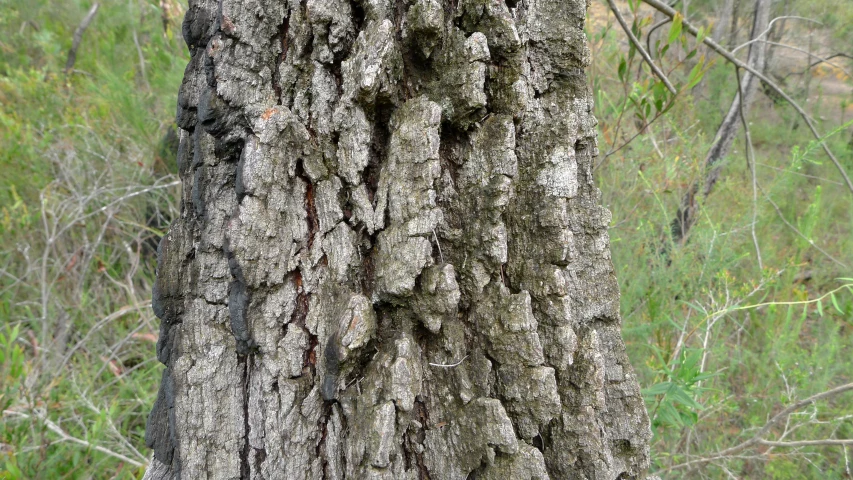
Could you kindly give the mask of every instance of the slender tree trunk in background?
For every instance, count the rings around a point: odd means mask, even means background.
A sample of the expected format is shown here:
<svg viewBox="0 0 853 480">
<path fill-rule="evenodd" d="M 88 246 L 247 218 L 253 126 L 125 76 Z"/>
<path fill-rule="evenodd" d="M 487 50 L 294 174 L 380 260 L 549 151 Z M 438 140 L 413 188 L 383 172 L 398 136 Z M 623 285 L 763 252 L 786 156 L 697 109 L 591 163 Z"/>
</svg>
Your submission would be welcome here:
<svg viewBox="0 0 853 480">
<path fill-rule="evenodd" d="M 715 139 L 705 159 L 705 176 L 701 191 L 702 198 L 706 197 L 712 190 L 719 178 L 722 166 L 720 162 L 728 155 L 741 125 L 741 107 L 745 117 L 748 113 L 750 104 L 761 81 L 747 71 L 740 79 L 740 87 L 743 94 L 743 101 L 741 101 L 740 92 L 736 93 L 728 111 L 718 129 Z M 671 225 L 674 241 L 679 242 L 684 239 L 697 219 L 700 194 L 700 183 L 697 182 L 690 186 L 682 199 L 681 205 Z M 750 38 L 755 39 L 764 33 L 765 39 L 770 17 L 770 8 L 773 0 L 755 0 L 754 20 Z M 766 43 L 760 41 L 750 44 L 747 64 L 763 73 L 767 63 Z"/>
<path fill-rule="evenodd" d="M 182 31 L 192 53 L 179 97 L 180 171 L 184 186 L 182 212 L 160 244 L 154 307 L 162 322 L 157 357 L 167 366 L 147 430 L 147 442 L 156 452 L 145 478 L 344 479 L 642 479 L 649 464 L 650 423 L 620 334 L 619 291 L 610 258 L 607 212 L 592 181 L 591 165 L 598 152 L 591 98 L 584 71 L 590 60 L 583 32 L 586 3 L 581 0 L 524 0 L 516 4 L 483 0 L 349 1 L 191 0 Z"/>
<path fill-rule="evenodd" d="M 745 0 L 734 0 L 733 10 L 730 19 L 730 23 L 729 34 L 725 45 L 731 48 L 737 45 L 739 29 L 739 19 L 742 5 Z"/>
<path fill-rule="evenodd" d="M 714 26 L 712 37 L 715 42 L 728 47 L 728 41 L 723 39 L 727 27 L 730 27 L 732 20 L 735 0 L 723 0 L 723 2 L 720 6 L 720 9 L 717 13 L 717 20 Z"/>
</svg>

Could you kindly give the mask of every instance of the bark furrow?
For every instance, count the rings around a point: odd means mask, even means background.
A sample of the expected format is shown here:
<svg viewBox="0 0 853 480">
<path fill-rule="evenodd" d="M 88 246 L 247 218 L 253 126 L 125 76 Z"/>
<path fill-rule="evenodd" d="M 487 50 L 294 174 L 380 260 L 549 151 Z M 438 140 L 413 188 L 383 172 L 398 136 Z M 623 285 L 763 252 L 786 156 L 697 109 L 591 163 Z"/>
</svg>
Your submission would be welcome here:
<svg viewBox="0 0 853 480">
<path fill-rule="evenodd" d="M 182 133 L 178 160 L 184 186 L 182 212 L 160 244 L 153 308 L 162 322 L 157 358 L 167 366 L 149 422 L 146 441 L 156 452 L 145 478 L 288 479 L 645 479 L 650 435 L 648 417 L 620 334 L 619 293 L 610 257 L 607 227 L 610 217 L 593 182 L 591 168 L 597 149 L 591 96 L 584 72 L 590 59 L 583 31 L 586 3 L 578 0 L 523 0 L 513 4 L 490 0 L 191 0 L 182 31 L 192 54 L 180 92 L 177 119 Z"/>
</svg>

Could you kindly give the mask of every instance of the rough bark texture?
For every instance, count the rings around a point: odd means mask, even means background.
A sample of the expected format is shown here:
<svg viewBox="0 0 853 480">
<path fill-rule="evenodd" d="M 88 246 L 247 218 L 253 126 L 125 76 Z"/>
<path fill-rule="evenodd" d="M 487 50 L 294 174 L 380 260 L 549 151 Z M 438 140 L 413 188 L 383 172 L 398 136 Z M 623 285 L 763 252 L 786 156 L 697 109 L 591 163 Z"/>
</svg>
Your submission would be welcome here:
<svg viewBox="0 0 853 480">
<path fill-rule="evenodd" d="M 191 0 L 182 31 L 192 54 L 179 97 L 180 170 L 184 185 L 182 212 L 160 244 L 154 308 L 162 323 L 157 357 L 167 366 L 146 435 L 156 454 L 145 478 L 288 479 L 644 479 L 650 433 L 646 411 L 620 335 L 619 292 L 610 257 L 607 227 L 610 218 L 592 181 L 591 166 L 597 150 L 591 97 L 583 70 L 590 61 L 583 31 L 586 6 L 583 0 L 523 0 L 516 4 L 490 0 L 288 0 Z"/>
<path fill-rule="evenodd" d="M 741 109 L 744 117 L 748 114 L 749 107 L 761 82 L 751 72 L 746 72 L 740 80 L 740 90 L 736 94 L 726 115 L 719 126 L 713 143 L 705 159 L 706 174 L 700 195 L 700 182 L 693 183 L 683 197 L 681 205 L 671 225 L 674 242 L 682 242 L 697 219 L 700 199 L 710 194 L 719 178 L 722 166 L 721 162 L 729 153 L 742 123 Z M 750 38 L 754 40 L 766 38 L 769 23 L 772 0 L 756 0 L 755 4 L 753 25 Z M 763 72 L 767 65 L 767 44 L 761 40 L 750 44 L 747 63 L 759 72 Z M 743 92 L 743 100 L 740 99 Z"/>
</svg>

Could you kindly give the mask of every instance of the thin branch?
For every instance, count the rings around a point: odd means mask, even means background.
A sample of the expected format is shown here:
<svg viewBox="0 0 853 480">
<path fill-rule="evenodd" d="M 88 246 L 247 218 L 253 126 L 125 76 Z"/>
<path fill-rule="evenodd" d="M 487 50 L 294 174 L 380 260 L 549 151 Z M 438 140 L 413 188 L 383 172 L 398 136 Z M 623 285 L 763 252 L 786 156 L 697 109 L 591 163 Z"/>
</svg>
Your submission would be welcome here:
<svg viewBox="0 0 853 480">
<path fill-rule="evenodd" d="M 140 68 L 141 77 L 143 82 L 150 91 L 150 85 L 148 82 L 146 72 L 144 56 L 139 42 L 136 30 L 134 29 L 132 33 L 132 37 L 137 51 Z"/>
<path fill-rule="evenodd" d="M 650 67 L 653 72 L 664 84 L 673 95 L 677 94 L 677 91 L 662 71 L 658 68 L 629 27 L 619 11 L 613 0 L 607 0 L 609 5 L 621 27 L 633 45 L 640 53 L 642 57 Z"/>
<path fill-rule="evenodd" d="M 828 439 L 816 440 L 794 441 L 781 442 L 764 440 L 763 439 L 758 441 L 759 444 L 775 447 L 794 447 L 817 446 L 836 446 L 853 445 L 853 439 Z"/>
<path fill-rule="evenodd" d="M 832 184 L 839 185 L 843 186 L 843 183 L 828 179 L 816 176 L 805 174 L 798 172 L 777 167 L 759 162 L 756 162 L 756 166 L 757 165 L 775 170 L 782 172 L 800 176 L 817 180 L 825 182 Z"/>
<path fill-rule="evenodd" d="M 455 367 L 460 365 L 466 359 L 467 359 L 468 355 L 465 355 L 462 359 L 455 363 L 451 364 L 429 363 L 429 365 L 434 367 L 449 368 Z"/>
<path fill-rule="evenodd" d="M 65 68 L 65 74 L 67 75 L 73 68 L 76 58 L 77 51 L 80 45 L 84 33 L 94 18 L 99 8 L 99 3 L 95 2 L 92 6 L 73 34 L 73 38 L 72 45 L 69 51 Z"/>
<path fill-rule="evenodd" d="M 733 56 L 730 52 L 708 37 L 704 37 L 702 41 L 714 51 L 733 64 L 750 72 L 762 81 L 791 105 L 803 119 L 816 139 L 820 144 L 824 151 L 834 164 L 843 178 L 849 190 L 853 193 L 853 183 L 841 164 L 828 146 L 810 118 L 800 105 L 769 78 L 764 74 Z M 642 0 L 647 4 L 673 19 L 677 13 L 674 9 L 658 0 Z M 685 19 L 682 23 L 684 28 L 693 36 L 698 37 L 698 29 Z"/>
<path fill-rule="evenodd" d="M 800 409 L 817 401 L 831 397 L 848 391 L 853 390 L 853 383 L 849 383 L 811 396 L 795 403 L 784 409 L 774 416 L 751 438 L 732 447 L 720 451 L 709 457 L 704 457 L 674 465 L 660 471 L 657 473 L 664 473 L 669 471 L 691 467 L 713 462 L 717 460 L 729 458 L 754 445 L 771 442 L 763 439 L 768 434 L 775 424 Z M 787 447 L 796 442 L 775 442 L 778 443 L 785 443 Z M 842 445 L 853 444 L 853 441 L 849 441 Z M 833 440 L 820 440 L 816 442 L 825 442 Z M 825 445 L 828 443 L 820 443 Z"/>
<path fill-rule="evenodd" d="M 837 259 L 817 245 L 809 238 L 805 235 L 785 218 L 784 215 L 778 205 L 774 202 L 759 184 L 759 189 L 767 200 L 774 208 L 780 219 L 792 230 L 799 236 L 808 242 L 809 244 L 835 263 L 843 268 L 848 269 L 847 265 Z"/>
<path fill-rule="evenodd" d="M 853 59 L 853 56 L 850 55 L 845 53 L 837 53 L 830 56 L 820 60 L 810 65 L 809 68 L 811 68 L 825 62 L 834 58 L 840 57 L 849 59 Z"/>
<path fill-rule="evenodd" d="M 763 271 L 763 263 L 755 226 L 757 222 L 757 196 L 758 192 L 754 149 L 751 138 L 751 134 L 748 123 L 746 120 L 744 112 L 746 107 L 744 101 L 744 95 L 739 69 L 735 69 L 739 93 L 738 97 L 740 104 L 739 115 L 744 131 L 746 146 L 746 155 L 747 163 L 751 173 L 753 196 L 751 234 L 756 252 L 759 270 Z"/>
<path fill-rule="evenodd" d="M 768 27 L 762 32 L 754 38 L 737 47 L 733 49 L 731 53 L 734 54 L 739 50 L 755 42 L 759 41 L 763 41 L 762 37 L 767 34 L 771 31 L 774 23 L 778 20 L 791 19 L 795 19 L 802 20 L 815 23 L 822 26 L 824 24 L 816 20 L 805 17 L 795 16 L 781 16 L 775 18 L 769 22 Z"/>
<path fill-rule="evenodd" d="M 143 467 L 144 464 L 122 454 L 108 449 L 99 445 L 95 445 L 85 440 L 80 439 L 67 434 L 64 430 L 41 413 L 34 415 L 30 415 L 12 410 L 4 410 L 3 415 L 13 415 L 28 419 L 34 416 L 43 422 L 46 427 L 60 437 L 60 441 L 68 441 L 100 452 L 128 463 L 136 467 Z"/>
<path fill-rule="evenodd" d="M 825 63 L 839 70 L 849 77 L 853 77 L 853 75 L 844 68 L 829 61 L 833 57 L 825 58 L 810 52 L 810 51 L 792 45 L 775 42 L 767 40 L 759 40 L 763 43 L 779 47 L 786 48 L 803 53 L 812 58 L 818 59 L 818 62 L 811 64 L 809 68 L 822 63 Z M 839 54 L 835 56 L 845 56 L 847 55 Z"/>
<path fill-rule="evenodd" d="M 646 43 L 647 51 L 651 52 L 652 50 L 650 42 L 653 33 L 660 27 L 672 22 L 672 19 L 667 18 L 660 21 L 651 27 L 646 35 Z"/>
</svg>

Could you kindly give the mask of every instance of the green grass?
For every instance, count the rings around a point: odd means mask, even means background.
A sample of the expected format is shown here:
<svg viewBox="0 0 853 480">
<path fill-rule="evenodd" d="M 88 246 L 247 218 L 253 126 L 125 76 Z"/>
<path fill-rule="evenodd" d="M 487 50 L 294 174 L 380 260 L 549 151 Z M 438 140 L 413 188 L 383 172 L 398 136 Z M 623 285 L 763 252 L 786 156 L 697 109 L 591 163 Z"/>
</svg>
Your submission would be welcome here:
<svg viewBox="0 0 853 480">
<path fill-rule="evenodd" d="M 91 5 L 87 2 L 26 2 L 2 0 L 0 22 L 0 209 L 0 325 L 0 349 L 5 357 L 0 370 L 2 417 L 0 421 L 0 478 L 141 478 L 148 455 L 143 442 L 145 420 L 157 390 L 161 370 L 152 354 L 158 326 L 149 306 L 154 264 L 144 245 L 152 234 L 145 221 L 159 208 L 167 217 L 177 211 L 175 177 L 158 157 L 160 139 L 172 123 L 176 94 L 188 56 L 177 33 L 180 19 L 173 19 L 165 32 L 158 2 L 104 2 L 83 38 L 72 73 L 63 72 L 72 33 Z"/>
<path fill-rule="evenodd" d="M 730 448 L 754 435 L 773 415 L 797 401 L 853 380 L 853 289 L 845 287 L 819 302 L 814 300 L 853 281 L 853 196 L 790 108 L 760 98 L 749 117 L 757 164 L 757 182 L 779 208 L 779 213 L 760 191 L 753 206 L 751 173 L 747 165 L 744 140 L 740 137 L 725 164 L 721 179 L 702 206 L 700 218 L 684 245 L 672 246 L 669 227 L 688 184 L 703 177 L 702 164 L 716 128 L 733 95 L 733 69 L 717 62 L 706 74 L 705 82 L 628 146 L 614 155 L 596 172 L 605 203 L 613 212 L 611 235 L 614 262 L 621 287 L 625 338 L 652 413 L 654 467 L 665 478 L 847 478 L 849 453 L 839 446 L 775 447 L 758 445 L 691 468 L 677 466 Z M 853 434 L 853 394 L 848 392 L 797 410 L 787 425 L 780 421 L 765 438 L 770 440 L 850 439 Z M 826 140 L 849 172 L 853 171 L 849 124 L 839 129 L 832 113 L 838 111 L 837 98 L 822 97 L 807 104 L 823 132 L 837 131 Z M 624 92 L 614 68 L 622 51 L 614 45 L 615 36 L 596 43 L 599 72 L 597 92 Z M 600 94 L 601 152 L 609 151 L 618 120 L 619 104 Z M 637 132 L 632 116 L 624 116 L 621 139 Z M 752 234 L 754 209 L 756 235 L 764 268 L 759 270 Z M 802 94 L 798 84 L 793 82 L 785 88 Z"/>
<path fill-rule="evenodd" d="M 758 446 L 702 465 L 699 469 L 673 468 L 744 442 L 786 405 L 853 380 L 853 292 L 842 287 L 853 274 L 853 197 L 791 110 L 761 97 L 749 117 L 757 163 L 757 180 L 779 211 L 760 193 L 755 206 L 743 139 L 739 139 L 711 196 L 703 201 L 700 218 L 684 245 L 672 245 L 669 226 L 686 187 L 703 176 L 702 161 L 732 94 L 733 69 L 717 60 L 698 87 L 679 96 L 669 111 L 640 134 L 636 108 L 622 113 L 626 92 L 652 92 L 652 83 L 634 58 L 626 84 L 619 80 L 618 65 L 625 48 L 617 30 L 591 32 L 595 62 L 591 72 L 601 133 L 598 144 L 603 155 L 639 132 L 639 136 L 597 168 L 596 178 L 614 218 L 609 236 L 621 289 L 625 339 L 654 420 L 653 466 L 666 478 L 845 479 L 849 453 L 837 446 L 777 447 Z M 163 232 L 146 220 L 158 211 L 167 218 L 177 211 L 178 187 L 158 144 L 173 120 L 177 89 L 187 60 L 176 17 L 164 31 L 160 2 L 105 2 L 85 34 L 72 74 L 62 72 L 72 35 L 91 3 L 0 0 L 0 257 L 0 478 L 140 478 L 148 455 L 143 442 L 145 420 L 156 393 L 161 369 L 152 352 L 158 328 L 149 306 L 154 260 L 145 250 L 146 240 Z M 785 440 L 853 439 L 853 395 L 846 393 L 805 406 L 791 416 Z M 835 45 L 849 45 L 853 33 L 841 19 L 853 17 L 853 4 L 845 0 L 791 1 L 792 12 L 811 12 L 826 22 L 816 31 Z M 837 129 L 844 98 L 818 95 L 806 105 L 825 133 Z M 853 171 L 853 149 L 849 124 L 827 140 L 849 173 Z M 675 80 L 684 80 L 698 56 L 678 66 L 672 49 L 663 64 Z M 698 18 L 715 6 L 711 0 L 695 0 L 691 7 Z M 785 87 L 802 99 L 803 77 L 791 77 Z M 780 439 L 785 423 L 770 430 L 767 439 Z M 764 268 L 759 268 L 752 234 L 754 228 Z"/>
</svg>

